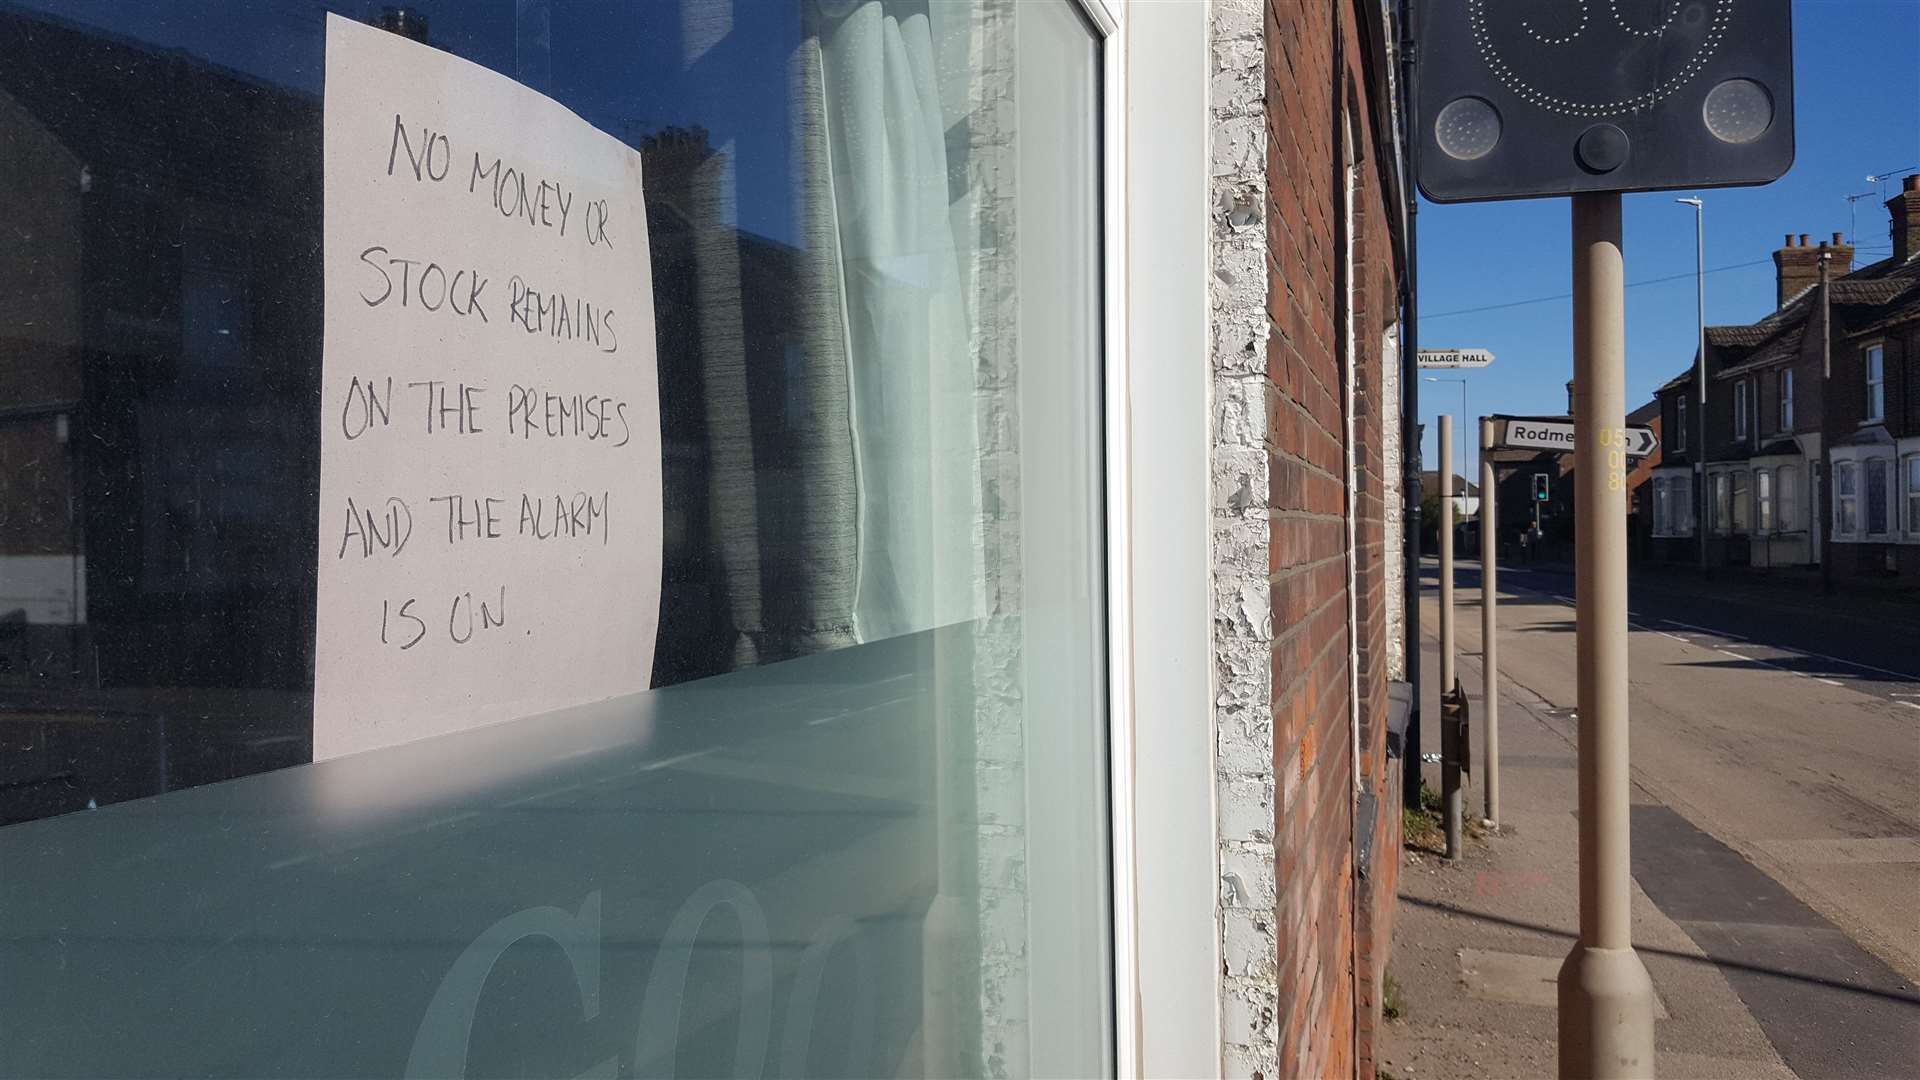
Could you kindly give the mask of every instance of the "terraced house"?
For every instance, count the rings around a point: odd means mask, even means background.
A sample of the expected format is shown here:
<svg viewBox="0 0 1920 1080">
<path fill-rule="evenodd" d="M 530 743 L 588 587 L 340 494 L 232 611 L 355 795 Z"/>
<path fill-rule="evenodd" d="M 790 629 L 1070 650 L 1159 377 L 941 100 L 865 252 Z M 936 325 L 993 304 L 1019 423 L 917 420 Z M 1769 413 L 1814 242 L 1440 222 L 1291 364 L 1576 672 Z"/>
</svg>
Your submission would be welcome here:
<svg viewBox="0 0 1920 1080">
<path fill-rule="evenodd" d="M 1750 567 L 1809 566 L 1825 563 L 1834 577 L 1855 580 L 1920 579 L 1920 303 L 1920 180 L 1910 176 L 1888 203 L 1893 253 L 1888 258 L 1854 268 L 1854 248 L 1837 234 L 1819 244 L 1789 233 L 1775 255 L 1778 308 L 1753 324 L 1707 327 L 1705 360 L 1710 382 L 1706 407 L 1700 408 L 1691 366 L 1656 391 L 1666 438 L 1661 463 L 1652 476 L 1655 558 L 1680 564 L 1697 559 L 1697 529 L 1705 529 L 1709 563 Z"/>
</svg>

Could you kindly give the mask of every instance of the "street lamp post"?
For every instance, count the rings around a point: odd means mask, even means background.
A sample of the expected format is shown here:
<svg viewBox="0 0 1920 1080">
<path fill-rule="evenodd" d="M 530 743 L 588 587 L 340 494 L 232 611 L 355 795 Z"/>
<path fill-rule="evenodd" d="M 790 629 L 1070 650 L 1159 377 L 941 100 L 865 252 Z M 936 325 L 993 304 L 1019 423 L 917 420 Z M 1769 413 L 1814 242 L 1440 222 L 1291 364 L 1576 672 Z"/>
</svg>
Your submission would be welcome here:
<svg viewBox="0 0 1920 1080">
<path fill-rule="evenodd" d="M 1707 390 L 1705 358 L 1706 342 L 1704 314 L 1704 203 L 1699 197 L 1676 198 L 1677 203 L 1690 205 L 1694 209 L 1696 220 L 1696 272 L 1697 350 L 1695 367 L 1697 404 L 1694 421 L 1699 437 L 1692 441 L 1695 515 L 1693 526 L 1696 536 L 1699 567 L 1703 574 L 1709 570 L 1705 524 L 1706 512 L 1703 467 L 1705 453 Z"/>
<path fill-rule="evenodd" d="M 1459 454 L 1458 461 L 1465 462 L 1465 438 L 1466 422 L 1469 415 L 1467 405 L 1467 379 L 1463 377 L 1443 377 L 1427 376 L 1424 380 L 1432 383 L 1451 382 L 1460 384 L 1462 397 Z M 1451 498 L 1451 477 L 1442 477 L 1443 493 Z M 1464 520 L 1466 504 L 1465 500 L 1466 492 L 1464 482 L 1462 489 L 1461 515 Z M 1484 520 L 1480 527 L 1485 528 Z"/>
</svg>

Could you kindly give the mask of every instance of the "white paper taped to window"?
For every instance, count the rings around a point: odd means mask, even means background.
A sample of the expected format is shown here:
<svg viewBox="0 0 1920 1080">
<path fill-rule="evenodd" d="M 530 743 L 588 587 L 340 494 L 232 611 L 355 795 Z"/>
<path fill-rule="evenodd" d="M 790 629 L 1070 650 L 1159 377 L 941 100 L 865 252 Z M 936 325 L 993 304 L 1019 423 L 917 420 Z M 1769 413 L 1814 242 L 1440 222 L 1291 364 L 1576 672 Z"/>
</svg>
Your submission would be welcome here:
<svg viewBox="0 0 1920 1080">
<path fill-rule="evenodd" d="M 548 98 L 477 65 L 394 34 L 329 15 L 324 106 L 324 337 L 318 601 L 315 656 L 314 759 L 321 760 L 636 691 L 649 687 L 661 589 L 662 488 L 652 291 L 640 154 Z"/>
</svg>

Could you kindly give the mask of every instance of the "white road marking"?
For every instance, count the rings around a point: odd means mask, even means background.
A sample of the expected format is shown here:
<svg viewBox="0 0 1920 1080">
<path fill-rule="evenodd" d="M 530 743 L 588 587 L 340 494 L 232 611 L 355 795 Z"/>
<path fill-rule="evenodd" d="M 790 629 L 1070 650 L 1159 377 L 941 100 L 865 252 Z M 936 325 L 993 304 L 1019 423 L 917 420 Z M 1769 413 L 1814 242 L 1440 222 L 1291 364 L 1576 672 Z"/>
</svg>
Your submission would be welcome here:
<svg viewBox="0 0 1920 1080">
<path fill-rule="evenodd" d="M 1893 677 L 1904 683 L 1920 683 L 1920 679 L 1910 674 L 1808 650 L 1785 646 L 1772 646 L 1797 656 L 1839 664 L 1860 670 Z M 1667 624 L 1674 626 L 1679 626 L 1739 642 L 1747 642 L 1752 640 L 1740 635 L 1668 619 Z M 1760 645 L 1736 646 L 1731 647 L 1767 647 Z"/>
<path fill-rule="evenodd" d="M 1911 701 L 1895 701 L 1896 704 L 1915 709 L 1920 709 L 1920 703 L 1916 703 Z"/>
<path fill-rule="evenodd" d="M 1821 676 L 1811 676 L 1817 681 L 1829 685 L 1837 687 L 1844 687 L 1844 684 L 1835 679 Z"/>
<path fill-rule="evenodd" d="M 1687 623 L 1667 618 L 1666 623 L 1688 629 L 1726 638 L 1733 641 L 1746 641 L 1751 640 L 1742 635 Z"/>
</svg>

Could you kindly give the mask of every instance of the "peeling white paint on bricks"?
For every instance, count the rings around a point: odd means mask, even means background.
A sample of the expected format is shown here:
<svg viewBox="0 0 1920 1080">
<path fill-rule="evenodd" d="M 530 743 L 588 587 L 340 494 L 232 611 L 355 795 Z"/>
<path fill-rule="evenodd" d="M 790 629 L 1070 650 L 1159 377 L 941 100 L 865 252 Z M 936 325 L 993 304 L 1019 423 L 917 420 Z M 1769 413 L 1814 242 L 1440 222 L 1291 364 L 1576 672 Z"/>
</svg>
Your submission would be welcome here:
<svg viewBox="0 0 1920 1080">
<path fill-rule="evenodd" d="M 1380 414 L 1383 436 L 1382 440 L 1381 491 L 1383 496 L 1386 633 L 1389 679 L 1406 680 L 1404 564 L 1396 554 L 1403 551 L 1405 522 L 1400 507 L 1404 491 L 1402 436 L 1399 420 L 1401 407 L 1400 330 L 1397 321 L 1384 332 L 1381 350 L 1382 393 Z"/>
<path fill-rule="evenodd" d="M 1215 670 L 1214 716 L 1223 972 L 1221 1069 L 1226 1077 L 1278 1076 L 1276 890 L 1273 837 L 1274 785 L 1271 683 L 1272 622 L 1267 574 L 1270 539 L 1264 371 L 1270 325 L 1267 315 L 1265 73 L 1264 9 L 1259 0 L 1215 0 L 1210 9 L 1213 73 L 1210 84 L 1212 452 L 1211 465 L 1213 659 Z"/>
</svg>

